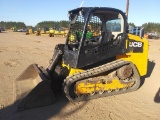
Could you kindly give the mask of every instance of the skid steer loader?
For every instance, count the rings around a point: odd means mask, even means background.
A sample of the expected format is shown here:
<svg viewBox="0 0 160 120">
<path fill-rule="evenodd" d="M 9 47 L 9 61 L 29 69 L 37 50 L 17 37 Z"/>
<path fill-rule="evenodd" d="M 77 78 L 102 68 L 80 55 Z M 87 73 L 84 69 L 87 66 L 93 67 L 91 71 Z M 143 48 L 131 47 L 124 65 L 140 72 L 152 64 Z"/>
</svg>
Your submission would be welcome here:
<svg viewBox="0 0 160 120">
<path fill-rule="evenodd" d="M 121 94 L 137 90 L 140 86 L 141 81 L 140 77 L 145 75 L 147 71 L 148 57 L 148 41 L 144 38 L 142 38 L 143 29 L 140 30 L 139 36 L 133 35 L 128 33 L 128 28 L 127 19 L 125 13 L 120 10 L 112 8 L 102 7 L 83 7 L 75 9 L 68 12 L 69 16 L 70 23 L 69 30 L 66 40 L 65 44 L 60 44 L 56 45 L 53 55 L 49 65 L 46 69 L 42 67 L 35 64 L 30 65 L 17 79 L 16 84 L 16 92 L 17 100 L 20 101 L 17 107 L 18 112 L 19 111 L 31 108 L 38 107 L 51 104 L 55 102 L 58 91 L 62 90 L 67 98 L 71 101 L 75 102 L 78 101 L 83 101 L 114 95 Z"/>
</svg>

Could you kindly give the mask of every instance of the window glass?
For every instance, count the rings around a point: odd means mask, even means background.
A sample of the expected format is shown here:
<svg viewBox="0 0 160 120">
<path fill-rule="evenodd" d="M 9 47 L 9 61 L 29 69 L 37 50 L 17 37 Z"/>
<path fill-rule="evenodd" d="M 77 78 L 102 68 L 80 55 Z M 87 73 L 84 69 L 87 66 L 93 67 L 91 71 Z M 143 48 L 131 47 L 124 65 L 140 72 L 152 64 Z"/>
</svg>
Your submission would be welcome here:
<svg viewBox="0 0 160 120">
<path fill-rule="evenodd" d="M 74 24 L 72 24 L 69 32 L 69 40 L 68 44 L 74 44 L 78 42 L 80 42 L 82 35 L 82 34 L 84 27 L 85 21 L 84 16 L 80 15 L 78 15 L 76 19 Z M 101 35 L 101 30 L 102 22 L 99 17 L 92 15 L 91 16 L 88 23 L 86 30 L 87 30 L 85 36 L 85 41 L 88 40 L 92 41 L 93 42 L 94 42 L 96 37 Z"/>
<path fill-rule="evenodd" d="M 121 32 L 121 19 L 113 19 L 115 20 L 110 20 L 106 22 L 107 31 L 108 30 L 110 30 L 112 32 Z"/>
<path fill-rule="evenodd" d="M 101 29 L 102 23 L 99 17 L 95 16 L 91 16 L 90 20 L 88 24 L 88 27 L 87 32 L 90 32 L 90 35 L 91 33 L 93 37 L 96 37 L 100 35 L 101 33 Z"/>
</svg>

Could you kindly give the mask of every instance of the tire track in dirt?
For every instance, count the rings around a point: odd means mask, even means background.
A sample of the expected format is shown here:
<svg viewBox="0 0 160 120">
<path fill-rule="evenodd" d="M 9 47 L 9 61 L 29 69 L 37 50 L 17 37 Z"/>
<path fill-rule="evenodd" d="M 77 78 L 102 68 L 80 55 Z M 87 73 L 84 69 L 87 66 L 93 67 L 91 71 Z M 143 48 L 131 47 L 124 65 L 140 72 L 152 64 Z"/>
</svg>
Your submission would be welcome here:
<svg viewBox="0 0 160 120">
<path fill-rule="evenodd" d="M 151 74 L 148 74 L 141 88 L 135 92 L 104 98 L 89 101 L 85 103 L 74 104 L 70 103 L 62 94 L 62 97 L 58 98 L 57 102 L 53 105 L 39 108 L 30 110 L 15 114 L 14 112 L 15 108 L 14 99 L 14 83 L 16 78 L 29 64 L 36 63 L 45 67 L 49 64 L 48 63 L 52 56 L 52 53 L 56 44 L 60 43 L 64 43 L 64 38 L 59 38 L 57 37 L 51 38 L 47 36 L 39 36 L 39 37 L 31 35 L 26 36 L 26 35 L 19 33 L 13 33 L 9 33 L 1 34 L 0 41 L 0 107 L 5 109 L 0 109 L 0 120 L 33 120 L 37 119 L 40 120 L 48 120 L 46 119 L 55 120 L 75 120 L 79 119 L 88 120 L 90 119 L 95 120 L 153 120 L 159 120 L 160 116 L 159 112 L 160 110 L 160 101 L 158 98 L 156 103 L 154 99 L 160 87 L 159 77 L 158 79 L 160 68 L 160 61 L 159 57 L 160 51 L 160 40 L 155 40 L 149 41 L 149 60 L 151 61 L 155 61 L 155 66 L 150 62 L 149 65 L 149 70 Z"/>
</svg>

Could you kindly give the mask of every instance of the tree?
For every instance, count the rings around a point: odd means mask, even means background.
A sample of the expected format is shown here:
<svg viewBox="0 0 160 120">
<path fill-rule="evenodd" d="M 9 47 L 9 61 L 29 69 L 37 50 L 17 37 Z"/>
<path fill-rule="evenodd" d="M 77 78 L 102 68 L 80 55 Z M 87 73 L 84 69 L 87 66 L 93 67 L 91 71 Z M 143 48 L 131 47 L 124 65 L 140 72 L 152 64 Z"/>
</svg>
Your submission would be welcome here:
<svg viewBox="0 0 160 120">
<path fill-rule="evenodd" d="M 128 25 L 134 27 L 135 27 L 135 24 L 130 22 Z"/>
<path fill-rule="evenodd" d="M 67 27 L 68 28 L 69 21 L 61 20 L 63 21 L 45 21 L 39 22 L 36 26 L 36 27 L 40 27 L 45 28 L 46 27 L 50 28 L 54 28 L 58 29 L 62 27 L 66 27 L 65 28 Z"/>
<path fill-rule="evenodd" d="M 147 22 L 149 23 L 145 23 L 141 26 L 143 26 L 146 32 L 156 32 L 160 34 L 160 23 Z"/>
<path fill-rule="evenodd" d="M 7 22 L 1 21 L 0 23 L 0 27 L 7 29 L 10 29 L 14 27 L 15 28 L 19 29 L 26 28 L 26 24 L 25 26 L 24 22 L 11 22 L 13 21 Z"/>
</svg>

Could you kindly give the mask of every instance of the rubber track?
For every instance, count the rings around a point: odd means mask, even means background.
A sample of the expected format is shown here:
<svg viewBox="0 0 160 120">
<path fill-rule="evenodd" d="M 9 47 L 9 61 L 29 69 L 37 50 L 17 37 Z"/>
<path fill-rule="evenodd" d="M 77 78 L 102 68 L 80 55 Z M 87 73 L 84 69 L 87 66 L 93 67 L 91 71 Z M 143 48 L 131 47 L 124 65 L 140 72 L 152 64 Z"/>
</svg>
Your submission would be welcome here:
<svg viewBox="0 0 160 120">
<path fill-rule="evenodd" d="M 92 69 L 87 70 L 83 72 L 80 72 L 71 76 L 68 77 L 64 80 L 63 89 L 66 96 L 69 100 L 74 102 L 79 101 L 84 101 L 98 98 L 103 97 L 110 96 L 118 94 L 120 94 L 128 92 L 134 91 L 138 89 L 140 85 L 140 77 L 138 72 L 136 68 L 132 62 L 131 64 L 131 62 L 119 59 L 120 60 L 116 60 L 112 62 L 102 65 L 98 67 L 96 67 Z M 133 88 L 130 88 L 125 90 L 121 90 L 117 92 L 115 91 L 110 92 L 112 93 L 105 92 L 102 94 L 98 94 L 92 95 L 94 96 L 88 95 L 76 96 L 76 94 L 73 95 L 74 88 L 71 90 L 70 89 L 70 88 L 72 84 L 77 84 L 75 83 L 83 79 L 84 80 L 85 78 L 89 78 L 107 71 L 119 68 L 122 66 L 127 65 L 129 64 L 131 65 L 133 69 L 134 75 L 137 79 L 136 84 Z M 71 94 L 70 91 L 72 92 Z"/>
</svg>

